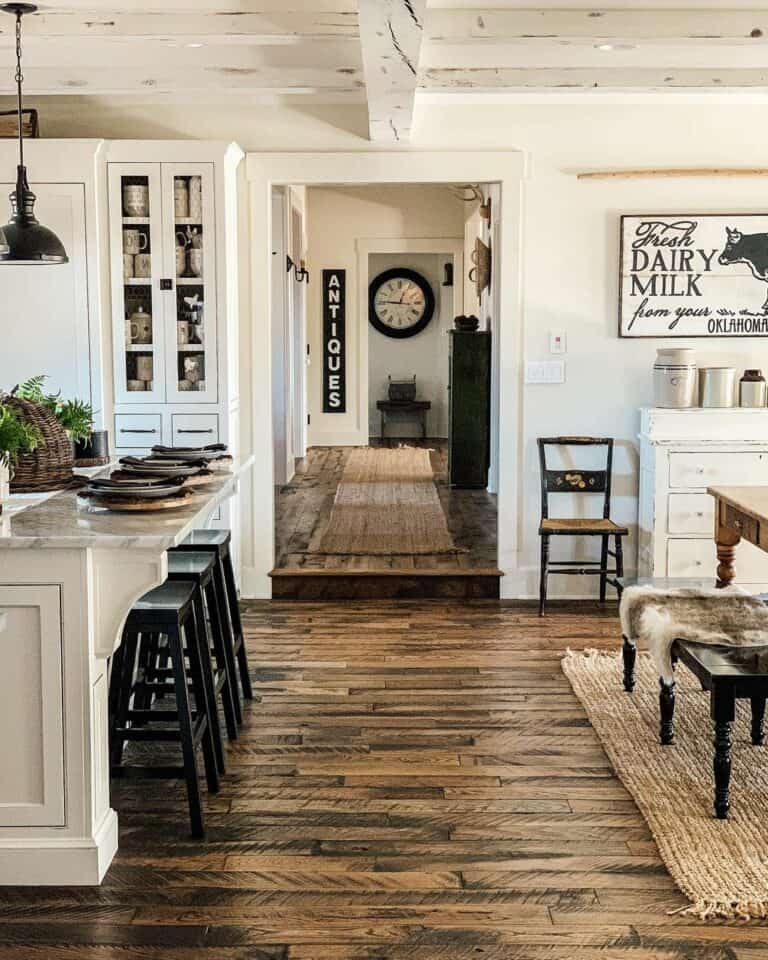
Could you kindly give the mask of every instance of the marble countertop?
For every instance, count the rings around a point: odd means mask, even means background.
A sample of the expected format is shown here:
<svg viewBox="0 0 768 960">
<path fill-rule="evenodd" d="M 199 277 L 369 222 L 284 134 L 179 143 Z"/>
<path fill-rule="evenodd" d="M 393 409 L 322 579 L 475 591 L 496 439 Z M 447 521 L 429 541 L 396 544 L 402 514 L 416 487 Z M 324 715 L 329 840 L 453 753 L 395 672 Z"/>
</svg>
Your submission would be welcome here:
<svg viewBox="0 0 768 960">
<path fill-rule="evenodd" d="M 243 459 L 237 459 L 218 469 L 210 483 L 193 488 L 193 494 L 178 507 L 169 510 L 143 513 L 113 511 L 91 506 L 78 498 L 76 491 L 63 492 L 26 502 L 17 509 L 11 500 L 11 510 L 0 515 L 0 550 L 34 548 L 78 549 L 82 548 L 121 549 L 132 548 L 165 550 L 180 543 L 192 528 L 199 526 L 218 505 L 236 492 L 238 478 L 253 465 L 253 456 Z"/>
</svg>

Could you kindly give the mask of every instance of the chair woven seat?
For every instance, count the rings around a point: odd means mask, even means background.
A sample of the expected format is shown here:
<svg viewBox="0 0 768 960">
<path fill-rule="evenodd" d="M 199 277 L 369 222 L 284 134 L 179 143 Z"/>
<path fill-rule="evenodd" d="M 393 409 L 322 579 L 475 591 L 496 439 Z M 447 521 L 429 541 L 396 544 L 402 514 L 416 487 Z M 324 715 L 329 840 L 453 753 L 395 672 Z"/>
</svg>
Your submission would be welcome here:
<svg viewBox="0 0 768 960">
<path fill-rule="evenodd" d="M 628 535 L 628 529 L 617 524 L 609 519 L 597 518 L 562 519 L 554 518 L 548 518 L 541 521 L 540 531 L 555 535 L 560 534 L 579 534 L 584 535 L 592 533 L 597 534 Z"/>
</svg>

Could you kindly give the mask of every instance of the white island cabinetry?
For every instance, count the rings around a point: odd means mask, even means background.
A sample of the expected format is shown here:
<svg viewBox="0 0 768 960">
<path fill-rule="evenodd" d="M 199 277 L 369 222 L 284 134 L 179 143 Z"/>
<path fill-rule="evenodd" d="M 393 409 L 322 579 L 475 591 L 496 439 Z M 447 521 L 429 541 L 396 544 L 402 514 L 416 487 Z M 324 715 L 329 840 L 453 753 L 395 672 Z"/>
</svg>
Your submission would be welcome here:
<svg viewBox="0 0 768 960">
<path fill-rule="evenodd" d="M 61 493 L 20 509 L 12 496 L 11 511 L 0 516 L 0 644 L 3 666 L 0 676 L 0 771 L 0 885 L 98 884 L 102 879 L 118 846 L 117 817 L 109 802 L 108 723 L 108 661 L 120 640 L 125 619 L 136 598 L 166 579 L 168 549 L 180 543 L 192 529 L 205 525 L 210 515 L 237 493 L 238 479 L 252 463 L 237 463 L 207 486 L 198 488 L 183 505 L 162 515 L 113 513 L 83 509 L 74 492 Z"/>
</svg>

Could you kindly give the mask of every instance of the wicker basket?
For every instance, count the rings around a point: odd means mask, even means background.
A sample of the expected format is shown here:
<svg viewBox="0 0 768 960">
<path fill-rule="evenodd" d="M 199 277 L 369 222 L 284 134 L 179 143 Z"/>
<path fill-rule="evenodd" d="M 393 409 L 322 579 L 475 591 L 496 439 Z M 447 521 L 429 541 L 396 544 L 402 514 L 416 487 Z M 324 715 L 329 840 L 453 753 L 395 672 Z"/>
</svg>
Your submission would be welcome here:
<svg viewBox="0 0 768 960">
<path fill-rule="evenodd" d="M 41 405 L 13 396 L 2 397 L 2 402 L 13 409 L 23 421 L 38 428 L 43 441 L 34 451 L 20 455 L 14 467 L 11 483 L 11 492 L 40 492 L 53 490 L 68 486 L 72 482 L 74 458 L 71 440 L 54 414 Z"/>
</svg>

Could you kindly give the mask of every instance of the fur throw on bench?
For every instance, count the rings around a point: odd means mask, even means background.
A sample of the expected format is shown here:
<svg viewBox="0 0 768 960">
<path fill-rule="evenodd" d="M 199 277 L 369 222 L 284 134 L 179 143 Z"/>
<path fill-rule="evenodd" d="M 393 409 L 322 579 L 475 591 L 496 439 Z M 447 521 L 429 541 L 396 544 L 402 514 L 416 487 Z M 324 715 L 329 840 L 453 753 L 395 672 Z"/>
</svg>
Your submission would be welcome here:
<svg viewBox="0 0 768 960">
<path fill-rule="evenodd" d="M 647 585 L 626 587 L 621 598 L 620 615 L 623 636 L 631 643 L 649 650 L 661 677 L 667 684 L 673 681 L 671 648 L 676 638 L 721 646 L 768 646 L 768 606 L 739 587 L 699 589 L 687 588 L 662 589 Z"/>
</svg>

